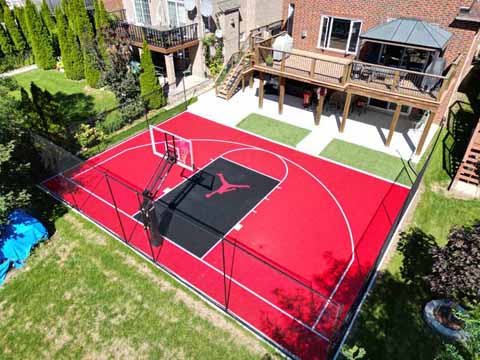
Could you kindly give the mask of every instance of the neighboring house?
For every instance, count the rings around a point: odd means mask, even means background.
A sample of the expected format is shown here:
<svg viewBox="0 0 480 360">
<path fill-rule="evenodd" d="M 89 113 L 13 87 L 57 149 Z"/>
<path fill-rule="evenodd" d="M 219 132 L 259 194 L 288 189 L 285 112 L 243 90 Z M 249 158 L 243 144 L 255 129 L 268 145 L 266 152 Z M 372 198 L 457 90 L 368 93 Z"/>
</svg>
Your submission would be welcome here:
<svg viewBox="0 0 480 360">
<path fill-rule="evenodd" d="M 458 83 L 457 79 L 464 76 L 479 43 L 480 5 L 477 0 L 414 0 L 410 1 L 390 0 L 375 1 L 369 0 L 284 0 L 283 7 L 284 30 L 293 38 L 293 47 L 288 50 L 278 44 L 277 37 L 267 38 L 255 46 L 251 67 L 242 69 L 244 77 L 257 73 L 260 79 L 259 92 L 259 106 L 263 106 L 264 88 L 264 79 L 276 78 L 279 85 L 279 113 L 283 111 L 285 87 L 301 84 L 305 87 L 318 91 L 316 106 L 316 123 L 320 120 L 324 104 L 334 103 L 342 117 L 338 132 L 343 133 L 352 109 L 360 108 L 359 112 L 377 110 L 392 114 L 389 129 L 384 144 L 389 147 L 398 122 L 409 121 L 422 132 L 414 146 L 418 156 L 421 152 L 432 124 L 441 122 L 450 101 L 451 96 Z"/>
<path fill-rule="evenodd" d="M 243 41 L 248 37 L 249 31 L 273 21 L 280 21 L 282 16 L 282 0 L 276 0 L 265 1 L 257 0 L 124 0 L 120 7 L 120 0 L 104 0 L 107 10 L 119 15 L 123 21 L 118 25 L 124 27 L 134 46 L 140 48 L 144 37 L 152 51 L 154 63 L 159 73 L 163 74 L 164 82 L 168 84 L 170 91 L 174 91 L 184 76 L 192 76 L 196 79 L 205 79 L 207 75 L 207 69 L 205 65 L 204 53 L 201 40 L 207 32 L 215 33 L 223 42 L 225 63 L 229 60 L 230 56 L 239 50 Z M 196 82 L 190 80 L 189 85 Z"/>
</svg>

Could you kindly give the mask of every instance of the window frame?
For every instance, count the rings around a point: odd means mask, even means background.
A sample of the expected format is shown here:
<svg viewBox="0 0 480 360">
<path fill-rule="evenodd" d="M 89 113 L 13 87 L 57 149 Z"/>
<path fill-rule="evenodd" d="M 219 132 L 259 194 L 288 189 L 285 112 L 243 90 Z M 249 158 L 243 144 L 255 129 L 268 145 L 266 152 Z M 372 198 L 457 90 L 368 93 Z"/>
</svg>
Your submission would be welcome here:
<svg viewBox="0 0 480 360">
<path fill-rule="evenodd" d="M 327 15 L 322 15 L 321 18 L 317 48 L 327 50 L 354 55 L 357 54 L 360 41 L 360 35 L 362 30 L 363 22 L 362 20 L 335 16 Z M 350 23 L 346 46 L 344 50 L 334 48 L 330 47 L 331 40 L 331 36 L 333 25 L 334 19 L 346 20 L 350 21 Z M 355 52 L 349 51 L 353 28 L 355 23 L 360 23 L 359 36 L 355 45 Z M 322 45 L 323 30 L 325 21 L 327 21 L 327 26 L 326 30 L 328 33 Z"/>
<path fill-rule="evenodd" d="M 150 4 L 148 0 L 147 1 L 143 0 L 134 0 L 133 7 L 134 11 L 134 15 L 136 24 L 145 26 L 149 26 L 151 25 L 151 21 Z M 137 8 L 137 4 L 140 9 L 142 10 L 140 15 Z M 145 2 L 147 6 L 145 9 L 145 4 Z M 146 20 L 150 21 L 148 22 L 144 21 Z"/>
<path fill-rule="evenodd" d="M 168 23 L 171 29 L 175 28 L 185 26 L 187 25 L 188 19 L 187 11 L 185 8 L 184 4 L 184 0 L 167 0 Z M 175 14 L 176 20 L 178 24 L 172 24 L 172 18 L 171 20 L 169 5 L 170 3 L 174 4 L 175 8 Z M 179 6 L 182 6 L 184 10 L 184 25 L 180 24 L 180 17 Z"/>
</svg>

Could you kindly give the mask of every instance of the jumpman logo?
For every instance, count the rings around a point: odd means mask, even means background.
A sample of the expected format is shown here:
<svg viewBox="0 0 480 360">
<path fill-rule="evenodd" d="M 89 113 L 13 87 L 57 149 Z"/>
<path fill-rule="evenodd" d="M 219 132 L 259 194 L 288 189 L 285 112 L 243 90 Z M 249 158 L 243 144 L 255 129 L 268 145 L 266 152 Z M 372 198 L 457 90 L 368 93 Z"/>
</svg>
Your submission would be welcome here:
<svg viewBox="0 0 480 360">
<path fill-rule="evenodd" d="M 205 195 L 206 198 L 209 198 L 216 194 L 222 195 L 222 194 L 240 189 L 246 189 L 250 188 L 250 185 L 245 185 L 231 184 L 227 181 L 222 173 L 216 173 L 220 180 L 221 184 L 221 185 L 217 190 L 213 191 L 212 192 Z"/>
</svg>

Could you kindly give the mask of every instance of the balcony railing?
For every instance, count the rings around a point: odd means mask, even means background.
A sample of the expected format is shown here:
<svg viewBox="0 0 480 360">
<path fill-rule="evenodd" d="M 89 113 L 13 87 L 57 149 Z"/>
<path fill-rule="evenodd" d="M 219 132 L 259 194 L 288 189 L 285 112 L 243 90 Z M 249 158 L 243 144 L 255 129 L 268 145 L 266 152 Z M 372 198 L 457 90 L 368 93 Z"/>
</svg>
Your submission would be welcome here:
<svg viewBox="0 0 480 360">
<path fill-rule="evenodd" d="M 268 71 L 269 67 L 273 71 L 290 75 L 295 78 L 303 78 L 308 81 L 329 84 L 340 89 L 354 86 L 380 92 L 393 93 L 425 100 L 439 101 L 454 75 L 456 64 L 452 67 L 447 76 L 443 76 L 400 69 L 356 61 L 337 61 L 325 58 L 310 56 L 293 52 L 275 50 L 269 47 L 257 45 L 255 52 L 255 65 L 263 68 Z"/>
<path fill-rule="evenodd" d="M 192 41 L 198 40 L 198 28 L 197 24 L 193 24 L 164 31 L 149 27 L 135 25 L 123 21 L 119 21 L 114 24 L 114 29 L 117 31 L 123 31 L 126 36 L 133 42 L 140 43 L 145 39 L 149 45 L 159 48 L 167 49 L 183 45 Z"/>
</svg>

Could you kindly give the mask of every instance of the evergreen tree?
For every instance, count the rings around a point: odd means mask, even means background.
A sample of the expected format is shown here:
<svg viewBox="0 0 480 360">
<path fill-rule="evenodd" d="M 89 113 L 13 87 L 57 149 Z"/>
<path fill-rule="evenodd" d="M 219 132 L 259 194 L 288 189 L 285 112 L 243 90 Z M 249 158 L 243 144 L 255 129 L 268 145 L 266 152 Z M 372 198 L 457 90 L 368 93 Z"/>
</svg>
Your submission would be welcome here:
<svg viewBox="0 0 480 360">
<path fill-rule="evenodd" d="M 140 77 L 140 81 L 141 95 L 147 105 L 149 109 L 156 109 L 161 107 L 165 105 L 165 98 L 161 87 L 155 74 L 155 70 L 152 59 L 151 52 L 148 46 L 146 41 L 144 39 L 143 46 L 143 52 L 141 56 L 141 65 L 142 71 Z"/>
<path fill-rule="evenodd" d="M 108 14 L 105 9 L 104 5 L 103 0 L 94 0 L 94 21 L 96 33 L 96 38 L 98 46 L 99 51 L 104 62 L 108 64 L 108 53 L 107 55 L 105 36 L 104 32 L 108 30 L 109 24 L 109 18 Z"/>
<path fill-rule="evenodd" d="M 93 43 L 91 44 L 85 43 L 83 50 L 84 74 L 85 78 L 87 82 L 90 87 L 94 88 L 98 87 L 101 75 L 101 71 L 99 67 L 99 62 L 95 47 Z"/>
<path fill-rule="evenodd" d="M 110 21 L 109 20 L 109 15 L 105 8 L 103 1 L 104 0 L 94 0 L 94 22 L 97 33 L 99 29 L 103 29 L 109 26 Z"/>
<path fill-rule="evenodd" d="M 80 50 L 78 42 L 72 30 L 68 24 L 65 15 L 59 7 L 57 7 L 55 12 L 57 21 L 57 34 L 65 72 L 67 78 L 74 80 L 82 79 L 84 74 L 83 65 L 83 56 Z"/>
<path fill-rule="evenodd" d="M 8 9 L 8 7 L 5 0 L 0 0 L 0 23 L 3 22 L 4 22 L 4 9 Z"/>
<path fill-rule="evenodd" d="M 17 51 L 21 52 L 25 49 L 27 45 L 25 40 L 11 11 L 7 7 L 4 10 L 4 20 L 6 28 L 14 44 Z"/>
<path fill-rule="evenodd" d="M 14 7 L 14 13 L 17 24 L 18 24 L 23 36 L 26 41 L 28 46 L 31 47 L 30 41 L 29 39 L 28 28 L 26 23 L 25 12 L 25 8 L 23 7 Z"/>
<path fill-rule="evenodd" d="M 56 24 L 51 12 L 45 0 L 43 0 L 42 3 L 41 7 L 40 12 L 42 19 L 50 34 L 53 38 L 56 31 Z"/>
<path fill-rule="evenodd" d="M 4 29 L 2 25 L 0 23 L 0 49 L 5 55 L 9 55 L 14 53 L 15 52 L 15 48 L 9 35 Z"/>
<path fill-rule="evenodd" d="M 43 69 L 47 69 L 54 68 L 56 63 L 54 49 L 48 31 L 39 14 L 34 4 L 29 0 L 26 1 L 25 11 L 26 21 L 33 51 L 37 65 Z"/>
</svg>

